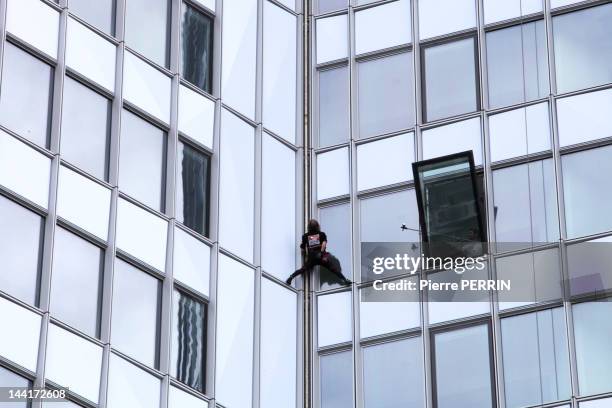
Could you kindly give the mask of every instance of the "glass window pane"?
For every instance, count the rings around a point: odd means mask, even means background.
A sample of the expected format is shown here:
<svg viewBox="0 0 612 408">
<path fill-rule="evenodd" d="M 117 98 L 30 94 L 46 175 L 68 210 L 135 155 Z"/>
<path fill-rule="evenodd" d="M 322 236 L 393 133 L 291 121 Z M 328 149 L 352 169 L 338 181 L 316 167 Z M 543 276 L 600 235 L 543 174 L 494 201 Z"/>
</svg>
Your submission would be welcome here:
<svg viewBox="0 0 612 408">
<path fill-rule="evenodd" d="M 48 65 L 24 51 L 8 42 L 5 42 L 2 75 L 2 83 L 0 97 L 0 123 L 21 136 L 43 147 L 47 147 L 50 125 L 50 118 L 53 76 L 53 69 Z"/>
<path fill-rule="evenodd" d="M 471 150 L 474 157 L 474 163 L 477 167 L 482 164 L 481 131 L 481 122 L 479 117 L 429 129 L 423 131 L 422 135 L 423 143 L 423 158 L 428 159 Z"/>
<path fill-rule="evenodd" d="M 352 356 L 352 351 L 345 351 L 332 354 L 320 356 L 319 364 L 320 366 L 320 404 L 321 408 L 353 408 L 353 403 Z"/>
<path fill-rule="evenodd" d="M 607 398 L 603 399 L 596 400 L 581 402 L 579 405 L 580 408 L 605 408 L 609 407 L 612 403 L 612 398 Z M 565 408 L 566 407 L 561 407 L 561 408 Z M 569 408 L 568 404 L 567 408 Z"/>
<path fill-rule="evenodd" d="M 174 289 L 173 302 L 173 318 L 172 341 L 171 374 L 179 381 L 199 391 L 204 392 L 205 379 L 206 333 L 207 309 L 205 304 Z"/>
<path fill-rule="evenodd" d="M 408 181 L 413 178 L 411 168 L 411 164 L 414 160 L 414 133 L 408 133 L 368 143 L 357 145 L 357 182 L 359 191 Z M 384 157 L 384 161 L 380 159 Z"/>
<path fill-rule="evenodd" d="M 61 140 L 61 150 L 62 158 L 95 176 L 100 179 L 106 180 L 107 174 L 108 146 L 108 139 L 110 127 L 110 101 L 104 97 L 76 81 L 67 77 L 64 83 Z"/>
<path fill-rule="evenodd" d="M 262 279 L 261 288 L 261 397 L 261 407 L 295 407 L 296 403 L 297 381 L 297 335 L 298 331 L 297 324 L 297 294 L 267 279 Z"/>
<path fill-rule="evenodd" d="M 423 380 L 423 371 L 421 345 L 421 338 L 417 337 L 398 341 L 390 342 L 363 348 L 364 396 L 364 408 L 389 407 L 398 407 L 403 406 L 416 408 L 425 407 Z"/>
<path fill-rule="evenodd" d="M 545 25 L 543 19 L 535 22 L 519 25 L 486 33 L 489 104 L 493 108 L 529 101 L 547 96 L 549 91 Z"/>
<path fill-rule="evenodd" d="M 590 302 L 573 305 L 573 316 L 576 350 L 578 381 L 581 395 L 590 395 L 612 391 L 612 384 L 610 380 L 612 376 L 612 345 L 609 340 L 612 336 L 612 321 L 609 317 L 612 313 L 612 302 L 608 301 Z"/>
<path fill-rule="evenodd" d="M 517 247 L 528 247 L 532 244 L 555 242 L 559 238 L 556 196 L 556 188 L 552 158 L 532 163 L 504 168 L 493 172 L 493 178 L 496 236 L 496 242 L 501 243 L 515 243 Z M 513 245 L 502 245 L 506 250 L 515 249 Z M 498 250 L 502 249 L 498 244 Z"/>
<path fill-rule="evenodd" d="M 506 407 L 515 408 L 535 405 L 539 405 L 569 398 L 571 394 L 569 364 L 565 320 L 563 307 L 539 312 L 507 318 L 501 320 L 502 344 Z"/>
<path fill-rule="evenodd" d="M 184 143 L 179 141 L 178 146 L 177 193 L 176 212 L 177 220 L 193 230 L 203 235 L 208 236 L 209 232 L 209 219 L 210 197 L 209 189 L 210 183 L 210 157 L 204 154 Z"/>
<path fill-rule="evenodd" d="M 489 329 L 487 325 L 480 325 L 452 331 L 438 333 L 434 335 L 435 359 L 435 382 L 434 399 L 438 408 L 459 408 L 488 407 L 493 405 L 489 336 Z"/>
<path fill-rule="evenodd" d="M 212 18 L 200 12 L 195 8 L 183 2 L 182 30 L 181 39 L 181 74 L 185 79 L 208 93 L 212 93 L 212 73 L 213 41 L 213 22 Z"/>
<path fill-rule="evenodd" d="M 609 210 L 609 204 L 612 200 L 612 192 L 609 175 L 612 174 L 612 145 L 600 148 L 562 156 L 561 160 L 563 179 L 567 234 L 569 238 L 584 236 L 606 231 L 612 230 L 612 216 Z"/>
<path fill-rule="evenodd" d="M 347 0 L 317 0 L 318 8 L 318 14 L 321 14 L 345 8 L 348 7 Z"/>
<path fill-rule="evenodd" d="M 478 109 L 478 86 L 475 63 L 475 39 L 471 37 L 465 39 L 430 47 L 423 48 L 424 61 L 425 89 L 425 121 L 430 121 L 474 111 Z M 460 1 L 452 0 L 459 5 Z"/>
<path fill-rule="evenodd" d="M 93 234 L 102 240 L 106 240 L 108 234 L 111 191 L 101 185 L 94 182 L 61 165 L 59 173 L 59 179 L 57 205 L 57 212 L 58 216 L 76 225 Z"/>
<path fill-rule="evenodd" d="M 209 294 L 210 254 L 211 250 L 209 246 L 186 232 L 179 228 L 175 228 L 174 238 L 173 277 L 177 280 L 191 287 L 206 296 L 210 295 Z"/>
<path fill-rule="evenodd" d="M 287 278 L 296 268 L 296 156 L 295 152 L 264 132 L 263 136 L 262 167 L 262 190 L 261 263 L 264 270 L 283 280 Z"/>
<path fill-rule="evenodd" d="M 78 394 L 95 403 L 98 402 L 102 364 L 102 347 L 88 341 L 54 324 L 49 324 L 45 370 L 46 378 L 59 385 L 69 388 L 71 392 Z"/>
<path fill-rule="evenodd" d="M 8 0 L 6 13 L 6 30 L 42 51 L 53 58 L 57 58 L 59 22 L 59 13 L 54 9 L 43 2 L 35 0 Z"/>
<path fill-rule="evenodd" d="M 207 402 L 196 397 L 174 386 L 170 386 L 168 408 L 208 408 L 209 406 Z"/>
<path fill-rule="evenodd" d="M 366 61 L 358 63 L 358 78 L 359 134 L 361 138 L 390 132 L 413 127 L 415 122 L 412 53 L 407 52 Z"/>
<path fill-rule="evenodd" d="M 114 32 L 114 0 L 68 0 L 69 11 L 104 32 L 112 36 Z"/>
<path fill-rule="evenodd" d="M 41 263 L 43 222 L 42 217 L 27 209 L 0 195 L 0 259 L 2 259 L 2 268 L 0 272 L 0 286 L 1 290 L 31 305 L 36 305 L 38 296 L 37 289 Z"/>
<path fill-rule="evenodd" d="M 161 284 L 157 279 L 121 260 L 116 258 L 115 262 L 112 305 L 111 340 L 112 346 L 145 364 L 153 367 L 157 365 L 158 356 L 157 355 L 159 300 L 161 292 Z"/>
<path fill-rule="evenodd" d="M 332 151 L 321 153 L 316 156 L 317 174 L 317 199 L 321 200 L 333 197 L 349 194 L 349 148 L 341 148 Z"/>
<path fill-rule="evenodd" d="M 560 147 L 586 142 L 597 139 L 609 137 L 612 133 L 612 122 L 608 116 L 610 111 L 612 111 L 612 88 L 600 91 L 594 92 L 564 98 L 557 100 L 557 112 Z"/>
<path fill-rule="evenodd" d="M 541 12 L 543 8 L 543 0 L 484 0 L 484 10 L 485 24 L 506 20 L 539 12 Z"/>
<path fill-rule="evenodd" d="M 252 404 L 253 371 L 254 301 L 254 271 L 242 264 L 222 254 L 219 257 L 219 263 L 217 317 L 216 382 L 216 399 L 225 406 L 250 408 Z"/>
<path fill-rule="evenodd" d="M 0 387 L 8 387 L 12 388 L 23 387 L 31 387 L 31 383 L 28 379 L 24 378 L 1 366 L 0 367 Z M 20 402 L 0 403 L 0 408 L 29 408 L 27 400 Z"/>
<path fill-rule="evenodd" d="M 323 231 L 326 232 L 329 241 L 327 245 L 327 250 L 339 259 L 344 276 L 350 279 L 352 275 L 351 226 L 351 206 L 347 203 L 338 205 L 319 208 L 319 220 Z M 338 284 L 337 278 L 329 272 L 320 267 L 320 288 L 324 289 Z"/>
<path fill-rule="evenodd" d="M 148 373 L 114 354 L 111 353 L 110 357 L 109 370 L 107 405 L 108 408 L 123 408 L 128 406 L 135 408 L 159 408 L 160 404 L 160 380 Z"/>
<path fill-rule="evenodd" d="M 474 0 L 429 0 L 419 2 L 419 24 L 420 38 L 424 39 L 473 27 L 476 25 L 476 9 Z"/>
<path fill-rule="evenodd" d="M 324 147 L 345 142 L 349 139 L 349 86 L 348 67 L 344 66 L 339 68 L 323 70 L 319 71 L 318 79 L 319 83 L 318 117 L 319 135 L 319 147 Z"/>
<path fill-rule="evenodd" d="M 215 109 L 215 103 L 209 99 L 183 85 L 179 85 L 179 101 L 178 124 L 179 132 L 188 136 L 199 143 L 211 149 L 213 148 L 213 132 Z"/>
<path fill-rule="evenodd" d="M 228 1 L 223 4 L 223 15 L 221 27 L 222 33 L 222 58 L 221 91 L 222 101 L 253 120 L 255 113 L 255 106 L 257 27 L 257 2 L 251 1 Z"/>
<path fill-rule="evenodd" d="M 0 327 L 11 328 L 10 330 L 4 330 L 2 336 L 0 336 L 0 355 L 4 358 L 14 362 L 27 369 L 33 372 L 36 371 L 39 343 L 41 323 L 41 316 L 4 298 L 0 297 Z"/>
<path fill-rule="evenodd" d="M 170 15 L 169 11 L 170 7 L 170 0 L 126 0 L 125 23 L 125 38 L 126 44 L 153 61 L 162 66 L 167 66 L 168 58 L 168 28 Z"/>
<path fill-rule="evenodd" d="M 297 62 L 297 18 L 269 1 L 264 1 L 263 84 L 263 106 L 262 110 L 264 126 L 291 143 L 295 144 L 296 140 Z"/>
<path fill-rule="evenodd" d="M 114 93 L 115 85 L 115 76 L 116 46 L 75 20 L 69 17 L 67 29 L 66 58 L 66 63 L 68 67 L 75 70 L 91 79 L 108 90 Z M 94 1 L 86 1 L 89 5 L 94 3 Z M 106 0 L 99 2 L 103 4 Z"/>
<path fill-rule="evenodd" d="M 556 75 L 558 90 L 561 93 L 612 82 L 612 42 L 608 41 L 612 34 L 612 27 L 609 23 L 612 18 L 612 4 L 605 4 L 600 6 L 553 17 L 553 27 Z"/>
<path fill-rule="evenodd" d="M 103 251 L 99 248 L 58 226 L 55 232 L 54 246 L 53 267 L 51 278 L 51 288 L 50 311 L 52 316 L 94 337 L 98 335 L 100 312 L 100 302 L 101 280 L 103 261 Z"/>
<path fill-rule="evenodd" d="M 337 16 L 329 17 L 316 20 L 316 60 L 317 64 L 340 59 L 346 58 L 348 54 L 347 33 L 347 14 Z"/>
<path fill-rule="evenodd" d="M 513 157 L 522 156 L 551 149 L 551 144 L 548 103 L 544 102 L 537 104 L 493 115 L 489 117 L 489 126 L 491 157 L 492 161 L 496 161 L 508 159 Z"/>
<path fill-rule="evenodd" d="M 419 242 L 419 214 L 414 190 L 407 190 L 399 192 L 388 194 L 360 200 L 360 242 Z M 409 230 L 402 230 L 401 225 L 406 225 Z"/>
<path fill-rule="evenodd" d="M 397 299 L 394 294 L 379 301 L 373 301 L 376 297 L 376 291 L 371 287 L 367 287 L 360 290 L 360 338 L 366 338 L 396 332 L 413 328 L 420 326 L 420 314 L 419 295 L 417 291 L 407 291 L 399 294 Z M 388 296 L 388 293 L 381 296 Z"/>
<path fill-rule="evenodd" d="M 47 157 L 26 145 L 14 137 L 0 130 L 0 184 L 12 191 L 26 198 L 36 204 L 46 209 L 48 205 L 49 195 L 49 187 L 51 160 Z"/>
<path fill-rule="evenodd" d="M 254 214 L 254 205 L 255 186 L 254 182 L 255 154 L 255 136 L 254 128 L 228 111 L 222 110 L 220 167 L 219 228 L 219 241 L 222 246 L 249 261 L 253 260 Z"/>
<path fill-rule="evenodd" d="M 163 73 L 135 55 L 129 52 L 125 52 L 124 57 L 124 68 L 123 95 L 126 100 L 166 123 L 170 123 L 170 111 L 171 79 Z M 129 4 L 133 0 L 127 0 Z"/>
<path fill-rule="evenodd" d="M 318 296 L 317 301 L 318 340 L 317 345 L 319 348 L 327 346 L 351 341 L 352 337 L 352 324 L 351 320 L 352 312 L 352 298 L 350 290 L 340 293 Z"/>
<path fill-rule="evenodd" d="M 119 175 L 119 186 L 121 190 L 156 210 L 161 210 L 164 206 L 163 199 L 165 164 L 166 133 L 127 110 L 123 110 L 120 142 Z"/>
<path fill-rule="evenodd" d="M 389 3 L 359 11 L 355 13 L 355 40 L 356 54 L 360 54 L 396 46 L 409 43 L 411 42 L 411 5 L 409 0 L 400 0 L 395 2 Z M 384 26 L 394 28 L 389 30 L 379 29 Z"/>
</svg>

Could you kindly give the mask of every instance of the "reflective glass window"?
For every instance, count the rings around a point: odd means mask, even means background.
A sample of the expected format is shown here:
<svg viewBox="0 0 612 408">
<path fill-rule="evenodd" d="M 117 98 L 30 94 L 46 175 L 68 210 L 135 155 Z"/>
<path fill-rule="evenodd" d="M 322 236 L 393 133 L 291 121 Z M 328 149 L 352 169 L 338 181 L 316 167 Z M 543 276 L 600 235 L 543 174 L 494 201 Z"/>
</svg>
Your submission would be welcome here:
<svg viewBox="0 0 612 408">
<path fill-rule="evenodd" d="M 132 364 L 111 352 L 110 358 L 109 369 L 107 405 L 108 408 L 123 408 L 128 406 L 134 408 L 159 408 L 160 404 L 160 380 L 147 372 Z"/>
<path fill-rule="evenodd" d="M 408 133 L 363 144 L 357 145 L 357 184 L 359 190 L 365 190 L 377 187 L 409 181 L 413 178 L 411 167 L 414 157 L 414 133 Z"/>
<path fill-rule="evenodd" d="M 318 8 L 318 13 L 321 14 L 345 8 L 348 6 L 347 0 L 317 0 Z"/>
<path fill-rule="evenodd" d="M 478 99 L 478 87 L 475 51 L 476 52 L 475 38 L 471 37 L 439 45 L 423 48 L 424 66 L 424 114 L 425 121 L 431 121 L 477 110 L 479 106 Z M 454 3 L 461 3 L 454 0 L 450 0 Z"/>
<path fill-rule="evenodd" d="M 57 58 L 58 46 L 59 16 L 59 12 L 53 8 L 38 0 L 8 0 L 6 6 L 6 30 L 10 33 L 20 38 L 29 44 L 42 51 L 54 59 Z"/>
<path fill-rule="evenodd" d="M 181 44 L 181 74 L 185 79 L 208 93 L 212 93 L 212 68 L 213 46 L 213 19 L 200 11 L 184 2 L 183 7 L 182 25 Z"/>
<path fill-rule="evenodd" d="M 554 164 L 551 158 L 545 160 L 501 169 L 493 171 L 494 207 L 494 214 L 496 230 L 496 239 L 498 243 L 516 243 L 518 247 L 527 247 L 531 244 L 554 242 L 559 238 L 556 196 L 556 188 L 554 174 Z"/>
<path fill-rule="evenodd" d="M 351 291 L 346 291 L 340 293 L 318 296 L 317 301 L 318 331 L 317 329 L 318 339 L 317 344 L 319 348 L 335 344 L 351 341 L 352 337 L 352 325 L 351 321 L 352 311 Z"/>
<path fill-rule="evenodd" d="M 605 408 L 609 407 L 612 402 L 612 398 L 603 398 L 605 399 L 594 400 L 582 402 L 579 405 L 580 408 Z M 570 408 L 569 404 L 568 406 L 560 407 L 561 408 Z"/>
<path fill-rule="evenodd" d="M 68 4 L 70 13 L 73 13 L 95 27 L 108 34 L 113 36 L 114 28 L 114 0 L 69 0 Z"/>
<path fill-rule="evenodd" d="M 612 133 L 612 123 L 608 115 L 612 108 L 612 89 L 608 89 L 559 99 L 557 101 L 557 114 L 560 147 L 586 142 L 597 139 L 609 137 Z"/>
<path fill-rule="evenodd" d="M 317 64 L 340 59 L 347 57 L 348 53 L 347 32 L 348 18 L 346 14 L 329 17 L 316 20 L 316 60 Z"/>
<path fill-rule="evenodd" d="M 52 316 L 94 337 L 98 335 L 99 325 L 101 282 L 101 278 L 103 262 L 103 251 L 98 247 L 58 226 L 55 231 L 53 265 L 51 279 L 50 312 Z"/>
<path fill-rule="evenodd" d="M 216 358 L 215 385 L 216 399 L 225 406 L 250 408 L 252 404 L 253 372 L 253 362 L 254 352 L 253 348 L 254 326 L 254 271 L 246 266 L 220 253 L 218 269 L 217 307 Z"/>
<path fill-rule="evenodd" d="M 210 260 L 211 247 L 179 228 L 175 228 L 174 236 L 173 277 L 177 280 L 185 284 L 207 296 L 209 295 Z"/>
<path fill-rule="evenodd" d="M 163 210 L 164 187 L 166 136 L 165 132 L 149 123 L 127 110 L 123 110 L 121 127 L 119 169 L 119 186 L 121 190 L 154 209 Z"/>
<path fill-rule="evenodd" d="M 0 123 L 21 136 L 43 147 L 47 147 L 50 128 L 53 73 L 53 68 L 19 48 L 5 41 L 2 74 L 2 83 L 0 97 Z"/>
<path fill-rule="evenodd" d="M 179 85 L 178 131 L 201 144 L 211 149 L 213 148 L 213 132 L 215 109 L 215 103 L 211 100 L 183 85 Z"/>
<path fill-rule="evenodd" d="M 360 289 L 360 337 L 364 338 L 391 333 L 418 327 L 420 324 L 420 315 L 419 296 L 418 291 L 405 291 L 390 295 L 388 292 L 381 297 L 377 297 L 377 291 L 370 286 Z"/>
<path fill-rule="evenodd" d="M 493 115 L 489 117 L 489 127 L 491 158 L 493 162 L 544 151 L 550 149 L 551 144 L 548 103 L 544 102 L 538 104 L 516 109 L 498 114 Z"/>
<path fill-rule="evenodd" d="M 609 23 L 612 18 L 612 4 L 608 3 L 603 5 L 553 17 L 553 30 L 556 73 L 558 92 L 567 92 L 598 85 L 612 82 L 612 44 L 609 40 L 612 35 L 612 27 Z"/>
<path fill-rule="evenodd" d="M 189 386 L 204 393 L 205 375 L 206 329 L 207 309 L 205 304 L 181 292 L 174 290 L 173 299 L 173 318 L 171 372 L 176 379 Z"/>
<path fill-rule="evenodd" d="M 565 314 L 563 308 L 554 309 L 506 318 L 501 320 L 502 344 L 506 407 L 515 408 L 535 405 L 539 405 L 569 398 L 571 394 L 569 367 L 569 360 L 565 322 Z"/>
<path fill-rule="evenodd" d="M 24 378 L 1 366 L 0 367 L 0 387 L 12 387 L 10 388 L 22 387 L 26 388 L 31 386 L 31 382 L 25 378 Z M 7 408 L 28 408 L 28 401 L 23 401 L 21 402 L 11 402 L 10 405 L 7 403 L 3 403 L 0 406 L 6 405 Z"/>
<path fill-rule="evenodd" d="M 419 214 L 414 190 L 406 190 L 399 192 L 393 193 L 367 198 L 360 200 L 360 238 L 361 242 L 419 242 Z M 406 225 L 407 229 L 401 229 L 402 225 Z"/>
<path fill-rule="evenodd" d="M 294 151 L 282 143 L 265 133 L 264 132 L 262 151 L 262 188 L 261 263 L 264 270 L 284 280 L 295 270 L 296 256 L 296 155 Z"/>
<path fill-rule="evenodd" d="M 33 372 L 36 371 L 41 325 L 41 315 L 35 313 L 4 298 L 0 297 L 0 327 L 11 328 L 10 330 L 3 330 L 3 334 L 0 338 L 0 355 L 4 358 L 14 362 L 27 369 Z"/>
<path fill-rule="evenodd" d="M 352 352 L 350 350 L 331 354 L 321 355 L 319 360 L 320 372 L 320 404 L 321 408 L 353 408 Z"/>
<path fill-rule="evenodd" d="M 210 157 L 202 153 L 189 145 L 179 141 L 178 146 L 178 155 L 176 211 L 177 220 L 193 230 L 203 235 L 207 236 L 209 232 L 210 184 Z"/>
<path fill-rule="evenodd" d="M 298 331 L 297 322 L 297 315 L 298 299 L 295 293 L 268 279 L 262 278 L 261 287 L 261 379 L 261 389 L 260 394 L 261 406 L 272 407 L 294 407 L 296 403 L 297 383 L 297 335 Z"/>
<path fill-rule="evenodd" d="M 364 408 L 389 407 L 395 407 L 404 406 L 418 408 L 425 407 L 425 400 L 423 382 L 423 367 L 422 362 L 421 339 L 417 337 L 403 340 L 384 343 L 363 348 L 364 396 Z"/>
<path fill-rule="evenodd" d="M 481 119 L 477 117 L 446 125 L 440 126 L 422 131 L 423 147 L 423 158 L 428 159 L 471 150 L 474 157 L 474 163 L 477 167 L 482 164 L 481 130 Z"/>
<path fill-rule="evenodd" d="M 590 395 L 608 392 L 612 391 L 612 383 L 610 379 L 612 375 L 612 345 L 609 340 L 612 336 L 612 321 L 609 317 L 612 313 L 612 302 L 608 301 L 589 302 L 573 305 L 573 317 L 579 389 L 581 395 Z"/>
<path fill-rule="evenodd" d="M 484 0 L 484 12 L 485 24 L 506 20 L 539 12 L 541 12 L 543 8 L 543 0 Z"/>
<path fill-rule="evenodd" d="M 349 193 L 349 149 L 346 147 L 318 154 L 316 157 L 317 173 L 317 199 L 321 200 L 333 197 L 345 195 Z"/>
<path fill-rule="evenodd" d="M 127 45 L 161 66 L 167 66 L 168 60 L 168 39 L 169 35 L 168 31 L 170 15 L 170 0 L 126 0 L 125 9 L 125 40 Z"/>
<path fill-rule="evenodd" d="M 319 208 L 319 220 L 321 225 L 321 229 L 327 234 L 328 239 L 327 250 L 339 259 L 344 276 L 350 279 L 352 275 L 351 226 L 351 212 L 350 205 L 347 203 L 338 205 L 323 207 Z M 320 278 L 321 289 L 337 284 L 337 278 L 323 269 L 322 268 Z"/>
<path fill-rule="evenodd" d="M 296 140 L 297 66 L 297 17 L 287 12 L 270 1 L 264 1 L 263 64 L 263 104 L 262 108 L 263 122 L 266 128 L 288 141 L 295 144 Z"/>
<path fill-rule="evenodd" d="M 411 2 L 408 0 L 401 0 L 389 3 L 355 12 L 355 40 L 356 54 L 360 54 L 396 46 L 409 43 L 411 42 Z M 393 30 L 376 29 L 383 26 L 393 27 Z"/>
<path fill-rule="evenodd" d="M 102 364 L 102 347 L 86 340 L 54 324 L 50 324 L 48 331 L 45 373 L 46 378 L 59 385 L 69 388 L 71 392 L 78 394 L 95 403 L 98 402 Z"/>
<path fill-rule="evenodd" d="M 66 44 L 66 64 L 68 68 L 76 70 L 81 74 L 91 79 L 108 90 L 114 93 L 115 85 L 116 57 L 116 46 L 82 24 L 72 18 L 68 18 Z M 88 7 L 96 1 L 87 1 Z M 100 4 L 105 3 L 102 0 Z"/>
<path fill-rule="evenodd" d="M 547 96 L 549 92 L 548 69 L 545 26 L 543 20 L 528 23 L 486 33 L 489 105 L 493 108 L 529 101 Z"/>
<path fill-rule="evenodd" d="M 419 24 L 420 38 L 424 39 L 462 30 L 476 26 L 476 5 L 474 0 L 428 0 L 419 2 Z"/>
<path fill-rule="evenodd" d="M 358 63 L 358 90 L 359 122 L 359 137 L 367 137 L 413 127 L 415 122 L 414 101 L 413 66 L 411 51 L 366 61 Z"/>
<path fill-rule="evenodd" d="M 209 406 L 207 402 L 196 397 L 191 394 L 184 391 L 174 386 L 170 386 L 168 408 L 208 408 Z"/>
<path fill-rule="evenodd" d="M 43 219 L 35 213 L 0 195 L 0 258 L 3 266 L 0 272 L 0 289 L 31 305 L 36 305 L 38 297 L 37 292 L 39 273 L 41 267 Z"/>
<path fill-rule="evenodd" d="M 561 160 L 563 180 L 567 234 L 569 238 L 584 236 L 606 231 L 612 230 L 612 216 L 609 210 L 609 204 L 612 200 L 612 192 L 609 175 L 612 174 L 612 145 L 600 148 L 589 150 L 562 156 Z"/>
<path fill-rule="evenodd" d="M 61 137 L 61 153 L 63 158 L 80 168 L 101 179 L 105 180 L 107 176 L 108 142 L 110 127 L 110 101 L 106 98 L 67 76 L 64 83 Z"/>
<path fill-rule="evenodd" d="M 318 77 L 319 85 L 318 120 L 319 142 L 320 148 L 345 142 L 349 139 L 349 86 L 348 67 L 344 66 L 343 67 L 319 71 Z"/>
<path fill-rule="evenodd" d="M 434 334 L 435 361 L 434 362 L 435 376 L 434 403 L 437 408 L 459 408 L 486 407 L 493 406 L 492 377 L 492 370 L 490 358 L 489 329 L 487 325 L 480 325 L 451 331 L 442 332 Z"/>
<path fill-rule="evenodd" d="M 159 280 L 146 273 L 119 259 L 115 259 L 112 306 L 111 341 L 112 346 L 134 358 L 150 366 L 156 366 L 158 362 L 157 349 L 159 325 L 158 321 L 159 309 L 159 300 L 161 292 L 161 284 Z"/>
</svg>

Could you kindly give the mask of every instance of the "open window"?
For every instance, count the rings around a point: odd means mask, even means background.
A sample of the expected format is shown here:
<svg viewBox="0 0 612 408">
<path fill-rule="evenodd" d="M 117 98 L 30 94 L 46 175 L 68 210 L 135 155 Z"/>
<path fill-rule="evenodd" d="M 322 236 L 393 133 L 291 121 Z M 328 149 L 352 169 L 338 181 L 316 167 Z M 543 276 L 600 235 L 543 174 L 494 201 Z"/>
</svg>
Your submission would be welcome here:
<svg viewBox="0 0 612 408">
<path fill-rule="evenodd" d="M 423 244 L 427 256 L 477 256 L 482 255 L 486 238 L 483 213 L 481 208 L 478 184 L 481 178 L 476 175 L 474 168 L 474 160 L 472 151 L 468 151 L 414 163 L 413 169 Z"/>
</svg>

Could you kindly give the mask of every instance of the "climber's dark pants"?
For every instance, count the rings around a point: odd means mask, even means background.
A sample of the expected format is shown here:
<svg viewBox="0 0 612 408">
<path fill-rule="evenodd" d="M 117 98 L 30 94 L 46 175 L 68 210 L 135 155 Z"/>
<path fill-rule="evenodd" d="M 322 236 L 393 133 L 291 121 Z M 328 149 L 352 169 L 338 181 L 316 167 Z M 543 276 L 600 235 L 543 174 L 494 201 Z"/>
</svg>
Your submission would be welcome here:
<svg viewBox="0 0 612 408">
<path fill-rule="evenodd" d="M 308 270 L 310 270 L 316 266 L 322 266 L 329 270 L 333 274 L 343 283 L 347 281 L 346 277 L 342 274 L 341 267 L 336 258 L 334 263 L 333 255 L 328 252 L 322 253 L 318 251 L 309 254 L 306 261 L 305 265 L 301 268 L 292 273 L 287 281 L 291 282 L 294 278 Z"/>
</svg>

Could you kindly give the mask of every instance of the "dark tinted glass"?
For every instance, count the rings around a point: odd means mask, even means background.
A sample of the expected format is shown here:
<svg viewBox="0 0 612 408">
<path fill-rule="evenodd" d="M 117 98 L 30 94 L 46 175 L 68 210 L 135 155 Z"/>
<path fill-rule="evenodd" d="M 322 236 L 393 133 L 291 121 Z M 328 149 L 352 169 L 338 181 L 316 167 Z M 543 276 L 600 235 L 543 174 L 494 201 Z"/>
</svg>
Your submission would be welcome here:
<svg viewBox="0 0 612 408">
<path fill-rule="evenodd" d="M 40 263 L 41 244 L 43 224 L 40 216 L 29 210 L 0 195 L 0 288 L 4 291 L 31 305 L 35 305 L 37 301 L 37 291 Z"/>
<path fill-rule="evenodd" d="M 180 292 L 174 291 L 174 313 L 172 347 L 173 376 L 185 384 L 204 393 L 205 375 L 205 347 L 206 305 Z"/>
<path fill-rule="evenodd" d="M 97 336 L 99 319 L 99 299 L 102 264 L 102 250 L 94 245 L 58 226 L 55 232 L 50 311 L 53 316 L 64 322 L 69 324 L 93 337 Z"/>
<path fill-rule="evenodd" d="M 209 225 L 209 205 L 210 157 L 183 143 L 179 142 L 178 153 L 177 188 L 177 219 L 185 225 L 203 235 L 208 235 Z"/>
<path fill-rule="evenodd" d="M 212 63 L 213 45 L 212 41 L 213 33 L 213 19 L 196 10 L 194 7 L 184 4 L 183 11 L 182 31 L 181 40 L 182 47 L 181 70 L 181 74 L 185 79 L 207 92 L 211 93 L 212 89 Z"/>
<path fill-rule="evenodd" d="M 43 147 L 47 146 L 50 123 L 50 108 L 52 77 L 53 69 L 48 65 L 12 44 L 5 42 L 4 55 L 2 74 L 2 82 L 0 90 L 0 123 L 16 133 Z"/>
</svg>

